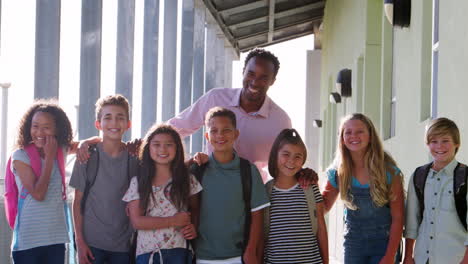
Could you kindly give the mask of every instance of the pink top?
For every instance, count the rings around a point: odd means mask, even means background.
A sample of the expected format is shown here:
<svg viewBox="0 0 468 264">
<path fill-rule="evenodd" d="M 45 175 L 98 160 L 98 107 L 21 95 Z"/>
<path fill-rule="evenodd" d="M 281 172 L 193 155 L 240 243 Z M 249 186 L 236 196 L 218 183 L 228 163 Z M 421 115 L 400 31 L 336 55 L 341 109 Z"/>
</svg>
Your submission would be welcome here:
<svg viewBox="0 0 468 264">
<path fill-rule="evenodd" d="M 280 131 L 286 128 L 291 128 L 291 121 L 287 113 L 276 104 L 267 96 L 261 108 L 256 112 L 246 113 L 240 106 L 240 95 L 242 89 L 224 88 L 216 88 L 211 90 L 200 98 L 191 106 L 186 109 L 178 115 L 168 121 L 169 124 L 177 128 L 182 137 L 191 135 L 204 125 L 204 120 L 206 112 L 213 107 L 217 106 L 224 107 L 232 111 L 236 114 L 237 124 L 240 134 L 234 146 L 235 149 L 240 156 L 247 159 L 256 165 L 260 172 L 265 183 L 268 173 L 267 169 L 269 153 L 273 143 Z M 208 144 L 206 152 L 211 153 L 212 151 L 211 145 Z"/>
</svg>

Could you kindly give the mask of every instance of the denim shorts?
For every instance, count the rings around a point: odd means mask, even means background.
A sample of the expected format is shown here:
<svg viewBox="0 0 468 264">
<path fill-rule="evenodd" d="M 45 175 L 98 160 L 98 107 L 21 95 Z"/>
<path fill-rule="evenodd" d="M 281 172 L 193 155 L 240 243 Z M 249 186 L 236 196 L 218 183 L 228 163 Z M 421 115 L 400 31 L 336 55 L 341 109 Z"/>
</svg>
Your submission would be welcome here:
<svg viewBox="0 0 468 264">
<path fill-rule="evenodd" d="M 153 258 L 153 263 L 149 264 L 160 264 L 160 258 L 162 257 L 164 263 L 177 264 L 192 264 L 192 260 L 193 256 L 191 251 L 185 248 L 175 248 L 173 249 L 163 249 L 159 252 L 154 253 Z M 137 256 L 136 263 L 139 264 L 148 264 L 150 259 L 151 253 L 146 253 Z"/>
</svg>

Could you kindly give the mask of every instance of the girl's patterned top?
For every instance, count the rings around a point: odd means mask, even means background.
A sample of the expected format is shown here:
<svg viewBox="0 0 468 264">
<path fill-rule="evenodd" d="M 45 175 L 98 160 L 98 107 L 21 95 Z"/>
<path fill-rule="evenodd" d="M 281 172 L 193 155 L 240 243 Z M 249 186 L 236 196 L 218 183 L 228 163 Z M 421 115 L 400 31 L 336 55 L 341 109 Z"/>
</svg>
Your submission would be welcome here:
<svg viewBox="0 0 468 264">
<path fill-rule="evenodd" d="M 137 256 L 145 253 L 150 253 L 161 249 L 186 248 L 186 241 L 178 228 L 170 227 L 171 228 L 166 228 L 151 230 L 138 230 L 137 246 L 136 253 Z M 169 217 L 174 215 L 179 212 L 168 198 L 170 187 L 166 188 L 166 185 L 158 187 L 153 186 L 153 194 L 155 199 L 150 199 L 146 215 L 156 217 Z M 136 177 L 133 177 L 130 184 L 129 188 L 122 199 L 127 202 L 140 199 L 138 191 L 138 182 Z M 190 174 L 190 195 L 196 194 L 202 190 L 200 183 L 196 180 L 194 176 Z"/>
</svg>

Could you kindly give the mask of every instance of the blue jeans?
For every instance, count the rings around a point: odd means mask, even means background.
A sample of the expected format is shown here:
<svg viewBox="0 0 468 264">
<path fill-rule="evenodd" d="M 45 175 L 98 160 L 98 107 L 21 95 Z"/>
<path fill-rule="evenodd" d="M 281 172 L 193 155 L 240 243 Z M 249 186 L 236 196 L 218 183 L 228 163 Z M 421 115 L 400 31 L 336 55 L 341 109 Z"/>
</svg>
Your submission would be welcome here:
<svg viewBox="0 0 468 264">
<path fill-rule="evenodd" d="M 384 239 L 379 240 L 345 240 L 344 245 L 344 264 L 378 264 L 385 254 L 387 248 L 388 240 Z"/>
<path fill-rule="evenodd" d="M 90 247 L 90 249 L 94 257 L 93 264 L 128 264 L 130 261 L 130 256 L 128 252 L 116 252 Z"/>
<path fill-rule="evenodd" d="M 13 262 L 15 264 L 40 264 L 44 263 L 51 264 L 63 264 L 65 261 L 65 244 L 54 244 L 56 245 L 42 246 L 33 248 L 25 250 L 15 251 L 12 252 Z"/>
<path fill-rule="evenodd" d="M 173 249 L 162 249 L 161 252 L 158 252 L 153 255 L 153 264 L 160 264 L 160 255 L 161 253 L 164 264 L 192 264 L 192 254 L 190 250 L 183 248 L 175 248 Z M 146 253 L 137 256 L 136 263 L 139 264 L 148 264 L 150 257 L 151 253 Z"/>
</svg>

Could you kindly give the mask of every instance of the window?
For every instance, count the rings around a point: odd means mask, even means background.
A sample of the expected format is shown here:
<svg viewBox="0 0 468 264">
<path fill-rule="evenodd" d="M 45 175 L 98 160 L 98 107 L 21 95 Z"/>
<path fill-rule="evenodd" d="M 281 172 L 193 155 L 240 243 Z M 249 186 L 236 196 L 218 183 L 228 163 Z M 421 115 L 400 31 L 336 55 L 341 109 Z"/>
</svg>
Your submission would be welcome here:
<svg viewBox="0 0 468 264">
<path fill-rule="evenodd" d="M 433 0 L 433 20 L 432 43 L 432 69 L 431 92 L 431 118 L 437 118 L 438 107 L 437 106 L 438 102 L 437 97 L 438 99 L 438 68 L 439 46 L 439 0 Z"/>
</svg>

